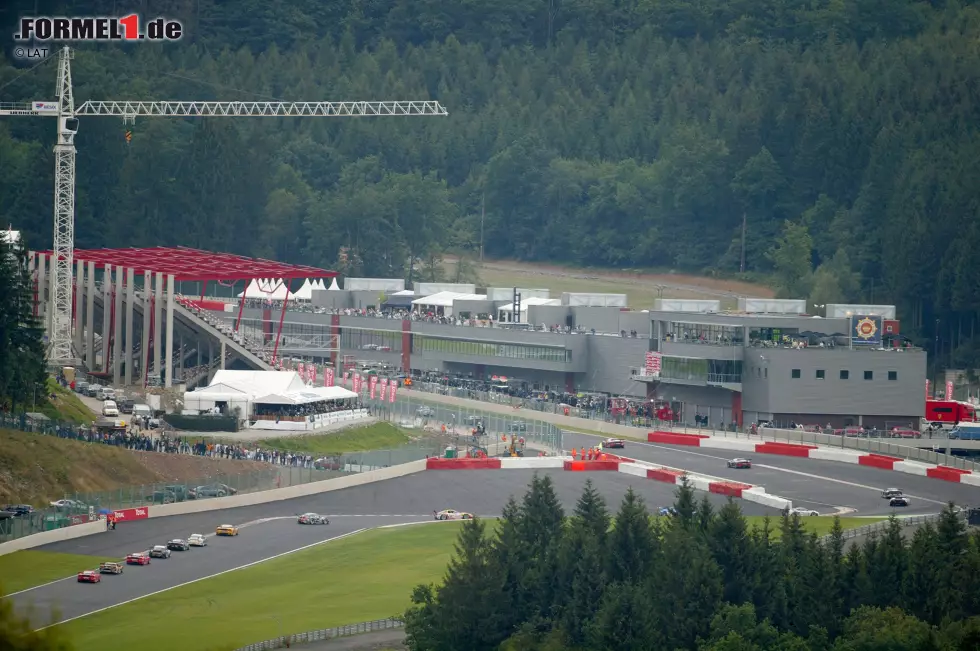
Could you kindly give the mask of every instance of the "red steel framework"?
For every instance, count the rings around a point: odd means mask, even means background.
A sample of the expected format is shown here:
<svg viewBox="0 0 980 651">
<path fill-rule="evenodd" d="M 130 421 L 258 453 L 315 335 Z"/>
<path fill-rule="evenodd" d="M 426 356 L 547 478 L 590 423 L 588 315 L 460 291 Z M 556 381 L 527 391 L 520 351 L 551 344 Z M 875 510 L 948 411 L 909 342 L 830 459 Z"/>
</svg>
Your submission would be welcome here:
<svg viewBox="0 0 980 651">
<path fill-rule="evenodd" d="M 108 264 L 113 267 L 132 268 L 136 276 L 141 276 L 147 271 L 173 277 L 176 282 L 201 282 L 203 301 L 208 282 L 216 282 L 224 286 L 233 286 L 235 282 L 265 279 L 282 282 L 287 290 L 281 311 L 271 363 L 276 366 L 279 344 L 290 292 L 293 288 L 290 281 L 300 279 L 331 279 L 337 276 L 336 272 L 303 265 L 288 264 L 260 258 L 251 258 L 232 254 L 218 253 L 185 247 L 137 248 L 74 250 L 74 260 L 86 263 L 94 262 L 97 269 L 104 269 Z M 234 327 L 237 333 L 242 316 L 246 298 L 244 289 Z M 156 310 L 151 308 L 148 320 L 151 334 L 155 326 L 153 316 Z M 144 367 L 148 370 L 149 349 L 143 353 L 148 360 Z M 113 323 L 115 318 L 113 301 L 111 306 Z M 77 302 L 73 295 L 73 313 Z M 113 325 L 110 329 L 110 338 L 115 329 Z M 51 256 L 50 250 L 40 254 Z"/>
</svg>

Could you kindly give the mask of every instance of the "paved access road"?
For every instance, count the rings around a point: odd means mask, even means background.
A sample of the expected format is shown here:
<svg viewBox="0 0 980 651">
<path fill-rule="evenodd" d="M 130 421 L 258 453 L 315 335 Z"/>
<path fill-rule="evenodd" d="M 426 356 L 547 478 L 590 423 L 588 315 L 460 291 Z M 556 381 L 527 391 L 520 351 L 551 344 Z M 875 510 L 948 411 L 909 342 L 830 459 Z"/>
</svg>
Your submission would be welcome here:
<svg viewBox="0 0 980 651">
<path fill-rule="evenodd" d="M 947 502 L 952 501 L 961 506 L 980 505 L 980 488 L 967 485 L 852 464 L 764 454 L 754 455 L 730 450 L 665 445 L 626 441 L 626 450 L 610 450 L 624 456 L 661 464 L 716 477 L 765 487 L 767 492 L 792 500 L 794 505 L 812 508 L 823 513 L 832 513 L 837 509 L 854 509 L 856 515 L 921 514 L 938 512 Z M 892 510 L 880 496 L 882 489 L 889 487 L 901 488 L 912 500 L 911 507 Z M 563 436 L 564 447 L 569 448 L 596 445 L 602 438 L 567 432 Z M 751 457 L 754 468 L 742 470 L 727 469 L 725 461 L 738 456 Z"/>
<path fill-rule="evenodd" d="M 171 559 L 154 559 L 149 566 L 128 566 L 122 576 L 105 575 L 101 584 L 80 584 L 72 577 L 11 595 L 18 606 L 34 605 L 42 618 L 55 610 L 59 622 L 106 609 L 161 591 L 307 547 L 366 528 L 432 519 L 432 511 L 452 508 L 489 517 L 498 516 L 510 495 L 521 498 L 534 471 L 510 470 L 481 470 L 477 471 L 430 471 L 395 479 L 297 499 L 226 510 L 121 523 L 115 531 L 47 545 L 39 550 L 113 557 L 119 557 L 195 533 L 212 534 L 216 526 L 226 523 L 242 526 L 239 537 L 210 538 L 208 547 L 173 553 Z M 614 511 L 628 487 L 632 485 L 652 509 L 673 503 L 675 486 L 614 472 L 597 472 L 588 474 Z M 581 493 L 586 474 L 557 470 L 538 471 L 552 477 L 562 503 L 570 512 Z M 316 512 L 330 516 L 331 524 L 323 526 L 303 526 L 296 524 L 295 513 Z M 760 515 L 776 511 L 747 502 L 742 506 L 747 514 Z M 724 497 L 712 495 L 711 499 L 718 505 L 724 504 Z"/>
</svg>

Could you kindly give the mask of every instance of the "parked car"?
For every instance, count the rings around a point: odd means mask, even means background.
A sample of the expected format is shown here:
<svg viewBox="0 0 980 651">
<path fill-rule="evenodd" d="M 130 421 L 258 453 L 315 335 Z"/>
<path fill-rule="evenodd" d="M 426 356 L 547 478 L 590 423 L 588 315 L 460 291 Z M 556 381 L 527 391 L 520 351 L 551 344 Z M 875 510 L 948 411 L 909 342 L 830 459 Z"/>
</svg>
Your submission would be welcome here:
<svg viewBox="0 0 980 651">
<path fill-rule="evenodd" d="M 167 543 L 167 549 L 173 551 L 187 551 L 190 549 L 190 545 L 188 541 L 183 539 L 173 539 Z"/>
<path fill-rule="evenodd" d="M 67 499 L 63 499 L 49 503 L 58 510 L 70 510 L 72 511 L 87 510 L 88 506 L 80 501 Z"/>
<path fill-rule="evenodd" d="M 215 484 L 205 485 L 196 487 L 193 491 L 195 498 L 219 497 L 223 497 L 236 494 L 238 490 L 224 484 L 216 483 Z"/>
<path fill-rule="evenodd" d="M 14 517 L 19 517 L 28 516 L 34 513 L 34 507 L 23 504 L 13 504 L 4 506 L 2 510 L 11 513 L 13 513 Z"/>
<path fill-rule="evenodd" d="M 99 572 L 92 570 L 86 570 L 81 572 L 77 576 L 77 581 L 80 583 L 96 583 L 101 582 L 101 576 Z"/>
<path fill-rule="evenodd" d="M 149 495 L 145 496 L 144 500 L 156 504 L 168 504 L 178 502 L 177 495 L 171 491 L 167 490 L 158 490 Z"/>
</svg>

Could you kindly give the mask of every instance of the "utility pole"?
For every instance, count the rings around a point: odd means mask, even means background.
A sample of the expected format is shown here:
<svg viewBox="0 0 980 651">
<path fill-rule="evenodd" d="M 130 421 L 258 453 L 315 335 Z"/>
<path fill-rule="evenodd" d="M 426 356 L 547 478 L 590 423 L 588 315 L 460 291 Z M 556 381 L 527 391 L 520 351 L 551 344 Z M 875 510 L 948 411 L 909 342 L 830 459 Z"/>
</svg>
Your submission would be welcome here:
<svg viewBox="0 0 980 651">
<path fill-rule="evenodd" d="M 485 191 L 481 197 L 481 213 L 480 238 L 479 259 L 481 264 L 483 263 L 484 255 L 484 235 L 485 213 Z"/>
<path fill-rule="evenodd" d="M 741 244 L 740 267 L 740 273 L 744 273 L 746 265 L 746 229 L 747 227 L 746 214 L 743 210 L 743 215 L 741 231 Z"/>
<path fill-rule="evenodd" d="M 248 102 L 118 101 L 86 101 L 78 107 L 74 106 L 70 62 L 73 53 L 68 46 L 61 49 L 58 69 L 57 102 L 0 103 L 0 116 L 45 116 L 58 118 L 58 137 L 55 149 L 54 233 L 50 276 L 52 290 L 48 358 L 49 363 L 61 365 L 75 365 L 77 356 L 72 352 L 72 299 L 75 209 L 75 153 L 74 137 L 78 129 L 78 116 L 115 116 L 123 118 L 124 123 L 134 123 L 137 116 L 201 117 L 326 117 L 447 116 L 447 110 L 437 101 Z"/>
</svg>

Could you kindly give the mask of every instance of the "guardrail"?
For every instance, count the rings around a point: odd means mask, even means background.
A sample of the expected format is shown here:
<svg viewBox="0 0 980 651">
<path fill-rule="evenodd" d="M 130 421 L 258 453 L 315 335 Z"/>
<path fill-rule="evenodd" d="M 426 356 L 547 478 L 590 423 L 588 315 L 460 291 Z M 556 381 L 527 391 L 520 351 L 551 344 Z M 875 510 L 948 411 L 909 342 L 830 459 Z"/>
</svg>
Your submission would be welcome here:
<svg viewBox="0 0 980 651">
<path fill-rule="evenodd" d="M 890 519 L 851 529 L 843 530 L 843 539 L 846 540 L 881 532 L 887 530 L 890 524 Z M 897 518 L 898 522 L 904 527 L 916 526 L 935 521 L 939 519 L 940 514 L 929 514 L 931 515 L 912 516 L 905 518 Z M 831 540 L 831 535 L 828 534 L 821 537 L 821 540 L 825 542 Z M 961 517 L 965 517 L 965 511 L 962 510 L 957 513 Z"/>
<path fill-rule="evenodd" d="M 373 632 L 403 628 L 405 623 L 399 618 L 393 617 L 326 629 L 320 629 L 303 633 L 286 635 L 242 647 L 234 651 L 265 651 L 284 648 L 288 648 L 292 645 L 321 641 Z"/>
</svg>

